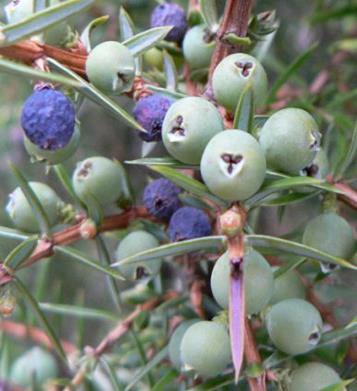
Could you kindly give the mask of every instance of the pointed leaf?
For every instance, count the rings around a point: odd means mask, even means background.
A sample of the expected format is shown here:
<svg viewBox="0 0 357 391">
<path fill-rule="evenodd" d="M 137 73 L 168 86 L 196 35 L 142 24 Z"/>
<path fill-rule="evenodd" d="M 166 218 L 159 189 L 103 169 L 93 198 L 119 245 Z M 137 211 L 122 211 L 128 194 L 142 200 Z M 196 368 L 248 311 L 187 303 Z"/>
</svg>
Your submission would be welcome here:
<svg viewBox="0 0 357 391">
<path fill-rule="evenodd" d="M 166 96 L 170 98 L 181 99 L 186 97 L 189 96 L 180 92 L 175 91 L 153 85 L 148 85 L 147 88 L 152 91 L 160 93 L 162 95 Z"/>
<path fill-rule="evenodd" d="M 335 180 L 338 180 L 342 178 L 346 171 L 354 160 L 356 159 L 357 151 L 357 121 L 356 123 L 353 132 L 352 137 L 347 153 L 345 153 L 343 160 L 340 165 L 335 175 Z"/>
<path fill-rule="evenodd" d="M 29 238 L 29 235 L 21 232 L 17 230 L 6 227 L 0 226 L 0 238 L 6 238 L 16 240 L 25 240 Z"/>
<path fill-rule="evenodd" d="M 104 212 L 102 207 L 98 200 L 90 193 L 88 191 L 87 193 L 83 193 L 82 198 L 82 200 L 85 205 L 89 218 L 92 219 L 97 226 L 100 226 L 103 220 L 104 216 Z"/>
<path fill-rule="evenodd" d="M 74 202 L 80 205 L 81 205 L 81 202 L 74 191 L 73 187 L 72 182 L 65 168 L 62 164 L 58 164 L 54 166 L 52 166 L 52 168 L 56 174 L 58 179 L 59 179 L 63 186 Z"/>
<path fill-rule="evenodd" d="M 304 258 L 297 258 L 299 259 L 295 259 L 281 266 L 275 271 L 274 272 L 274 279 L 275 279 L 283 275 L 287 272 L 288 272 L 297 268 L 307 260 Z"/>
<path fill-rule="evenodd" d="M 94 0 L 69 0 L 42 10 L 42 11 L 35 13 L 17 23 L 6 25 L 0 28 L 0 46 L 4 46 L 12 44 L 20 40 L 22 40 L 57 24 L 62 21 L 82 11 L 94 3 Z"/>
<path fill-rule="evenodd" d="M 10 268 L 15 270 L 18 267 L 25 261 L 27 260 L 34 250 L 38 242 L 38 238 L 36 237 L 31 237 L 26 240 L 22 242 L 11 251 L 8 255 L 4 261 L 3 265 L 5 266 L 9 266 Z"/>
<path fill-rule="evenodd" d="M 165 51 L 163 52 L 164 58 L 164 68 L 166 79 L 166 88 L 169 90 L 176 91 L 178 82 L 178 76 L 176 66 L 174 62 L 172 57 Z"/>
<path fill-rule="evenodd" d="M 199 0 L 201 10 L 205 23 L 210 29 L 210 30 L 215 31 L 218 29 L 218 17 L 216 5 L 216 0 Z"/>
<path fill-rule="evenodd" d="M 151 391 L 165 391 L 169 385 L 173 383 L 174 379 L 179 375 L 177 371 L 174 369 L 169 369 L 167 372 L 162 375 L 161 376 L 160 380 L 154 385 Z"/>
<path fill-rule="evenodd" d="M 122 41 L 128 40 L 130 38 L 134 36 L 134 24 L 131 18 L 124 8 L 122 7 L 120 8 L 119 17 L 119 22 L 120 36 Z"/>
<path fill-rule="evenodd" d="M 142 53 L 154 46 L 160 41 L 163 40 L 172 28 L 172 26 L 165 26 L 161 27 L 157 27 L 146 30 L 127 39 L 123 43 L 130 51 L 133 56 L 137 56 Z"/>
<path fill-rule="evenodd" d="M 124 388 L 120 382 L 119 383 L 118 376 L 116 370 L 111 363 L 109 363 L 102 355 L 99 360 L 103 368 L 108 374 L 109 379 L 112 385 L 112 390 L 119 391 L 120 391 Z"/>
<path fill-rule="evenodd" d="M 315 192 L 307 193 L 293 193 L 285 194 L 281 196 L 275 197 L 273 199 L 264 201 L 261 205 L 262 206 L 283 206 L 288 205 L 299 202 L 304 201 L 310 198 L 316 197 L 317 195 L 321 193 L 321 191 L 313 191 Z"/>
<path fill-rule="evenodd" d="M 319 261 L 324 262 L 336 264 L 350 269 L 357 270 L 357 266 L 352 264 L 344 259 L 337 257 L 331 255 L 314 248 L 295 242 L 275 237 L 263 235 L 246 235 L 246 240 L 249 245 L 258 249 L 274 249 L 293 254 L 301 256 L 306 258 L 315 259 Z"/>
<path fill-rule="evenodd" d="M 171 256 L 176 256 L 196 251 L 211 249 L 218 249 L 224 246 L 226 242 L 226 236 L 209 236 L 200 238 L 188 240 L 166 244 L 155 248 L 140 252 L 132 256 L 122 259 L 118 262 L 112 264 L 112 267 L 140 262 L 145 261 L 157 259 L 159 262 L 160 258 Z"/>
<path fill-rule="evenodd" d="M 237 129 L 245 131 L 252 133 L 253 129 L 254 108 L 254 104 L 252 84 L 250 82 L 245 88 L 242 93 L 238 102 L 235 113 L 234 118 L 233 125 L 233 129 Z"/>
<path fill-rule="evenodd" d="M 90 41 L 92 30 L 95 28 L 105 23 L 109 20 L 109 16 L 108 15 L 104 15 L 93 20 L 86 26 L 82 33 L 80 37 L 80 40 L 83 44 L 87 51 L 88 52 L 92 51 L 91 50 L 91 39 Z"/>
<path fill-rule="evenodd" d="M 235 380 L 233 374 L 228 374 L 226 375 L 221 375 L 205 381 L 202 383 L 198 385 L 188 389 L 187 391 L 220 391 L 226 388 L 224 387 L 226 386 L 233 385 L 233 384 Z M 242 379 L 240 379 L 238 383 L 239 384 L 240 383 Z"/>
<path fill-rule="evenodd" d="M 138 159 L 129 161 L 125 161 L 126 164 L 138 165 L 153 166 L 165 166 L 182 169 L 199 169 L 199 166 L 197 165 L 186 164 L 174 159 L 174 158 L 168 156 L 166 157 L 151 157 Z"/>
</svg>

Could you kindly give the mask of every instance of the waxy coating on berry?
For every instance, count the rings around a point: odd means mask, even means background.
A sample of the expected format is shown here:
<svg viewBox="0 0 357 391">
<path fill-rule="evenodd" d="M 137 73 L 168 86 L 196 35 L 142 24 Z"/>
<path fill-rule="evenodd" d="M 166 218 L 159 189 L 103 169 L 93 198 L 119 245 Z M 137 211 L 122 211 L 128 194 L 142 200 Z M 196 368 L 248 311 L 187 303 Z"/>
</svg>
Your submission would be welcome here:
<svg viewBox="0 0 357 391">
<path fill-rule="evenodd" d="M 134 108 L 133 113 L 135 118 L 138 122 L 148 133 L 140 132 L 139 135 L 145 142 L 160 141 L 162 138 L 162 134 L 161 134 L 163 122 L 166 114 L 168 110 L 174 101 L 173 99 L 159 94 L 153 94 L 145 97 L 139 100 L 136 104 Z"/>
<path fill-rule="evenodd" d="M 32 95 L 28 97 L 24 104 L 21 116 L 21 124 L 28 139 L 34 144 L 41 149 L 53 151 L 63 148 L 68 144 L 72 137 L 75 127 L 75 109 L 71 101 L 61 92 L 50 88 L 45 88 L 34 91 Z"/>
<path fill-rule="evenodd" d="M 122 239 L 117 248 L 115 254 L 115 259 L 119 262 L 117 267 L 126 279 L 131 280 L 140 280 L 140 279 L 152 277 L 159 273 L 162 262 L 162 259 L 156 259 L 140 263 L 125 264 L 121 265 L 120 262 L 123 259 L 131 256 L 143 251 L 158 247 L 159 243 L 155 236 L 145 231 L 135 231 L 130 233 L 123 239 Z"/>
<path fill-rule="evenodd" d="M 145 187 L 143 197 L 145 207 L 148 209 L 149 213 L 158 218 L 166 220 L 170 218 L 174 212 L 180 208 L 181 202 L 179 198 L 179 194 L 181 193 L 181 189 L 179 188 L 169 180 L 161 178 L 151 182 Z"/>
<path fill-rule="evenodd" d="M 274 305 L 269 311 L 266 318 L 267 330 L 272 341 L 276 347 L 285 353 L 295 355 L 305 353 L 309 351 L 318 344 L 321 337 L 322 321 L 320 314 L 314 306 L 305 300 L 293 298 L 281 301 Z"/>
<path fill-rule="evenodd" d="M 165 38 L 168 41 L 179 43 L 181 42 L 184 36 L 187 29 L 187 23 L 185 10 L 180 6 L 174 3 L 164 2 L 164 3 L 157 5 L 154 9 L 151 15 L 151 27 L 173 26 L 172 30 L 169 32 Z"/>
<path fill-rule="evenodd" d="M 299 175 L 300 171 L 311 164 L 319 149 L 321 136 L 319 132 L 317 123 L 309 113 L 299 108 L 285 108 L 274 113 L 265 123 L 260 133 L 259 141 L 265 153 L 267 161 L 268 167 L 293 175 Z"/>
<path fill-rule="evenodd" d="M 168 229 L 168 233 L 171 241 L 173 242 L 191 239 L 210 235 L 212 231 L 211 223 L 207 214 L 201 210 L 196 208 L 192 207 L 185 206 L 177 210 L 172 216 L 169 223 Z"/>
<path fill-rule="evenodd" d="M 175 102 L 169 109 L 165 117 L 162 129 L 162 135 L 164 144 L 168 152 L 175 158 L 185 163 L 194 164 L 199 163 L 204 149 L 211 138 L 224 129 L 222 119 L 217 109 L 213 104 L 202 98 L 198 97 L 186 97 Z"/>
<path fill-rule="evenodd" d="M 305 287 L 298 273 L 294 270 L 290 270 L 279 276 L 274 279 L 274 288 L 272 297 L 270 301 L 271 305 L 284 300 L 292 298 L 296 298 L 305 299 Z M 278 270 L 278 267 L 273 267 L 274 271 Z"/>
<path fill-rule="evenodd" d="M 218 65 L 213 73 L 212 84 L 214 95 L 218 102 L 228 110 L 234 112 L 238 103 L 242 93 L 245 89 L 248 83 L 251 83 L 253 92 L 255 105 L 259 107 L 263 105 L 267 96 L 268 86 L 267 76 L 264 69 L 258 60 L 248 54 L 242 53 L 235 53 L 224 58 Z"/>
<path fill-rule="evenodd" d="M 258 142 L 249 133 L 238 130 L 227 130 L 216 135 L 209 141 L 203 153 L 200 165 L 200 169 L 203 180 L 212 193 L 226 200 L 244 200 L 250 197 L 259 189 L 263 182 L 266 170 L 266 163 L 264 153 Z"/>
</svg>

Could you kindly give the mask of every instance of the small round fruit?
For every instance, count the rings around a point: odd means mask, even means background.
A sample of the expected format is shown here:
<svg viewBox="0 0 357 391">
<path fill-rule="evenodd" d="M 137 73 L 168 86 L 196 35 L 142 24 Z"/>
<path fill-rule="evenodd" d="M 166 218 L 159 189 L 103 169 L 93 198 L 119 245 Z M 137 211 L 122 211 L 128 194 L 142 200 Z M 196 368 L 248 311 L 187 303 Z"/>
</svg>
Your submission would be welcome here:
<svg viewBox="0 0 357 391">
<path fill-rule="evenodd" d="M 235 53 L 224 58 L 218 65 L 213 73 L 212 84 L 214 95 L 220 105 L 224 106 L 229 111 L 234 112 L 241 96 L 241 95 L 248 83 L 252 83 L 255 105 L 259 107 L 264 104 L 267 96 L 268 86 L 267 76 L 264 69 L 258 60 L 248 54 L 240 53 Z"/>
<path fill-rule="evenodd" d="M 111 160 L 107 158 L 97 156 L 88 158 L 83 161 L 78 163 L 73 175 L 72 180 L 74 190 L 78 197 L 84 202 L 86 201 L 86 196 L 88 195 L 94 197 L 99 204 L 103 206 L 103 207 L 114 203 L 119 200 L 122 194 L 121 184 L 125 175 L 123 167 L 119 162 Z"/>
<path fill-rule="evenodd" d="M 326 152 L 322 149 L 320 149 L 316 154 L 311 164 L 306 167 L 302 169 L 302 174 L 313 178 L 320 179 L 325 179 L 329 172 L 329 163 L 328 158 Z"/>
<path fill-rule="evenodd" d="M 156 48 L 157 47 L 153 47 L 145 51 L 143 56 L 146 64 L 158 69 L 158 70 L 162 70 L 163 68 L 163 56 L 162 51 Z"/>
<path fill-rule="evenodd" d="M 37 385 L 42 387 L 47 382 L 57 376 L 58 372 L 58 368 L 55 360 L 51 354 L 39 347 L 34 347 L 18 358 L 13 364 L 11 369 L 10 378 L 12 383 L 22 387 L 32 387 L 33 383 L 33 379 L 35 379 Z"/>
<path fill-rule="evenodd" d="M 260 312 L 270 301 L 273 291 L 274 283 L 273 276 L 273 272 L 269 264 L 261 254 L 251 249 L 244 255 L 244 278 L 246 305 L 247 313 L 252 314 Z M 215 263 L 210 280 L 212 292 L 215 299 L 222 308 L 227 309 L 229 305 L 229 298 L 230 276 L 231 272 L 229 255 L 226 251 Z"/>
<path fill-rule="evenodd" d="M 303 235 L 303 244 L 317 249 L 337 257 L 348 259 L 352 256 L 354 250 L 355 242 L 352 229 L 348 222 L 345 219 L 334 213 L 330 212 L 319 215 L 308 222 Z"/>
<path fill-rule="evenodd" d="M 18 229 L 30 232 L 40 232 L 40 227 L 39 222 L 31 207 L 22 191 L 20 187 L 17 187 L 9 196 L 9 201 L 6 207 L 6 210 L 14 224 Z M 53 226 L 59 223 L 63 203 L 54 190 L 44 183 L 36 182 L 29 182 L 29 185 L 37 197 L 41 204 L 47 215 L 50 226 Z"/>
<path fill-rule="evenodd" d="M 117 248 L 115 254 L 115 258 L 118 263 L 123 259 L 131 256 L 143 251 L 151 249 L 159 246 L 158 240 L 151 234 L 145 231 L 135 231 L 130 233 L 123 239 L 122 239 Z M 123 265 L 118 265 L 119 272 L 122 273 L 125 278 L 129 280 L 137 280 L 157 275 L 159 273 L 162 262 L 161 258 L 153 260 L 142 262 Z"/>
<path fill-rule="evenodd" d="M 260 142 L 265 152 L 268 166 L 291 175 L 299 175 L 300 171 L 311 164 L 316 154 L 320 147 L 320 140 L 321 136 L 319 132 L 317 123 L 309 113 L 299 108 L 285 108 L 274 113 L 265 123 L 260 133 Z"/>
<path fill-rule="evenodd" d="M 231 356 L 230 341 L 228 333 L 224 325 L 213 321 L 199 321 L 189 327 L 182 338 L 181 347 L 181 359 L 187 369 L 192 369 L 200 375 L 205 378 L 213 377 L 221 373 L 228 365 L 231 361 Z"/>
<path fill-rule="evenodd" d="M 169 109 L 164 120 L 162 130 L 162 135 L 164 144 L 168 152 L 177 159 L 185 163 L 195 164 L 199 163 L 204 149 L 211 138 L 224 129 L 222 119 L 218 111 L 214 105 L 205 99 L 198 97 L 186 97 L 175 102 Z"/>
<path fill-rule="evenodd" d="M 151 15 L 151 27 L 173 26 L 173 27 L 166 36 L 165 40 L 174 42 L 179 43 L 181 42 L 187 29 L 187 25 L 186 14 L 183 8 L 177 4 L 168 2 L 163 2 L 155 7 Z"/>
<path fill-rule="evenodd" d="M 31 142 L 25 135 L 24 140 L 24 145 L 26 150 L 33 160 L 39 162 L 45 162 L 50 165 L 58 164 L 72 157 L 77 150 L 79 145 L 80 139 L 80 130 L 78 126 L 75 126 L 74 132 L 69 142 L 64 148 L 58 149 L 54 151 L 41 149 L 36 145 Z"/>
<path fill-rule="evenodd" d="M 28 139 L 40 149 L 53 151 L 64 148 L 70 141 L 73 135 L 75 127 L 75 109 L 72 103 L 63 93 L 52 88 L 42 88 L 34 91 L 26 100 L 23 107 L 21 115 L 21 124 Z"/>
<path fill-rule="evenodd" d="M 215 45 L 215 36 L 209 29 L 206 25 L 196 25 L 189 30 L 186 34 L 183 43 L 183 52 L 185 59 L 189 64 L 191 68 L 206 68 L 209 66 L 214 49 Z"/>
<path fill-rule="evenodd" d="M 313 305 L 306 301 L 301 299 L 288 299 L 275 304 L 269 311 L 266 319 L 267 325 L 267 329 L 270 337 L 275 346 L 283 352 L 293 355 L 305 353 L 312 349 L 320 341 L 322 326 L 322 320 L 319 312 Z"/>
<path fill-rule="evenodd" d="M 120 43 L 115 41 L 107 41 L 96 46 L 89 54 L 86 61 L 86 73 L 91 83 L 101 90 L 109 94 L 118 94 L 130 90 L 132 86 L 135 74 L 135 62 L 134 58 L 127 47 Z"/>
<path fill-rule="evenodd" d="M 291 270 L 274 279 L 274 288 L 272 297 L 270 301 L 271 304 L 275 304 L 281 301 L 292 298 L 296 298 L 305 299 L 305 288 L 297 272 L 293 270 Z M 274 266 L 273 270 L 277 270 L 278 268 Z"/>
<path fill-rule="evenodd" d="M 207 145 L 203 153 L 200 166 L 201 174 L 204 182 L 212 193 L 226 200 L 245 200 L 254 194 L 260 187 L 264 180 L 266 169 L 266 163 L 264 153 L 258 142 L 251 135 L 246 132 L 238 130 L 228 130 L 218 134 L 211 139 Z"/>
<path fill-rule="evenodd" d="M 169 351 L 169 356 L 170 360 L 175 367 L 179 370 L 181 370 L 183 363 L 181 358 L 181 354 L 180 350 L 182 339 L 187 329 L 193 324 L 199 321 L 196 319 L 192 319 L 183 322 L 175 329 L 170 339 L 168 347 Z"/>
<path fill-rule="evenodd" d="M 340 383 L 341 379 L 334 369 L 330 367 L 320 363 L 316 362 L 311 362 L 303 365 L 298 368 L 292 372 L 291 377 L 291 381 L 289 385 L 288 391 L 301 391 L 305 390 L 312 391 L 319 391 L 327 387 Z"/>
</svg>

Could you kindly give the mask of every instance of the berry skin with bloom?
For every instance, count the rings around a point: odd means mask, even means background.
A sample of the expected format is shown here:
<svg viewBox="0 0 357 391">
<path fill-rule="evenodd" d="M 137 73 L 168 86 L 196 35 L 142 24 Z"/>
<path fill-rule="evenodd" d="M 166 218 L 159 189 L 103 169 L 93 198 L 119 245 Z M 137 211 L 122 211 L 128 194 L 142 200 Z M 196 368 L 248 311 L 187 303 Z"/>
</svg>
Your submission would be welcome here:
<svg viewBox="0 0 357 391">
<path fill-rule="evenodd" d="M 184 36 L 187 29 L 187 25 L 186 14 L 182 7 L 174 3 L 164 2 L 164 3 L 157 5 L 154 9 L 151 15 L 151 27 L 173 26 L 172 30 L 168 33 L 165 39 L 168 41 L 179 43 L 181 42 Z"/>
<path fill-rule="evenodd" d="M 206 213 L 199 209 L 192 207 L 185 206 L 177 210 L 172 216 L 169 223 L 168 232 L 171 241 L 173 242 L 191 239 L 210 235 L 212 231 L 211 223 Z"/>
<path fill-rule="evenodd" d="M 160 141 L 162 138 L 161 132 L 164 119 L 167 112 L 169 108 L 172 104 L 174 100 L 159 94 L 153 94 L 145 97 L 141 99 L 137 102 L 133 111 L 135 118 L 138 122 L 148 133 L 140 132 L 139 135 L 143 140 L 147 142 Z"/>
<path fill-rule="evenodd" d="M 151 182 L 145 187 L 143 197 L 145 207 L 148 209 L 149 213 L 156 217 L 160 219 L 166 220 L 170 218 L 174 212 L 180 208 L 181 202 L 178 196 L 182 190 L 170 181 L 164 178 L 160 178 Z"/>
<path fill-rule="evenodd" d="M 28 97 L 23 106 L 21 117 L 21 124 L 28 139 L 34 144 L 41 149 L 54 151 L 65 147 L 71 139 L 75 128 L 75 108 L 71 101 L 61 92 L 51 88 L 46 88 L 34 91 L 32 95 Z"/>
<path fill-rule="evenodd" d="M 290 270 L 279 276 L 274 279 L 274 286 L 273 295 L 270 301 L 271 304 L 275 304 L 281 301 L 292 298 L 296 298 L 305 299 L 305 287 L 300 278 L 298 274 L 295 270 Z M 278 270 L 278 267 L 273 267 L 273 271 Z"/>
</svg>

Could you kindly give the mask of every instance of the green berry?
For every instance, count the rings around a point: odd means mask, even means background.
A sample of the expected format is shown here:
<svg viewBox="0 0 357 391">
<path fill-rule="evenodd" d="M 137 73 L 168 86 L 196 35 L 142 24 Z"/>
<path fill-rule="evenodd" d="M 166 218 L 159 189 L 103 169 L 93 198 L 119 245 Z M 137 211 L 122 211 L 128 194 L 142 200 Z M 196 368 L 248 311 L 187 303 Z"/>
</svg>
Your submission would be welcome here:
<svg viewBox="0 0 357 391">
<path fill-rule="evenodd" d="M 84 202 L 86 201 L 86 197 L 91 196 L 95 198 L 100 205 L 105 206 L 112 204 L 118 201 L 122 194 L 121 184 L 125 174 L 122 165 L 118 162 L 102 157 L 97 156 L 85 159 L 84 161 L 78 163 L 73 175 L 72 180 L 74 190 L 78 197 Z"/>
<path fill-rule="evenodd" d="M 264 153 L 258 142 L 251 135 L 246 132 L 238 130 L 227 130 L 216 135 L 209 141 L 203 153 L 200 166 L 201 174 L 204 182 L 212 193 L 226 200 L 245 200 L 254 194 L 260 187 L 264 179 L 266 170 L 266 163 Z"/>
<path fill-rule="evenodd" d="M 221 373 L 228 365 L 231 361 L 230 339 L 227 331 L 224 325 L 213 321 L 199 321 L 189 327 L 182 338 L 181 347 L 181 357 L 186 369 L 193 369 L 199 375 L 205 378 L 213 377 Z"/>
<path fill-rule="evenodd" d="M 80 139 L 80 130 L 78 126 L 76 126 L 73 134 L 68 144 L 63 148 L 55 150 L 47 150 L 40 148 L 29 140 L 27 137 L 24 137 L 24 145 L 26 150 L 33 160 L 40 162 L 45 162 L 50 165 L 58 164 L 72 157 L 77 150 L 79 145 Z"/>
<path fill-rule="evenodd" d="M 284 300 L 292 298 L 296 298 L 305 299 L 305 288 L 297 272 L 293 270 L 289 270 L 291 271 L 286 272 L 280 276 L 274 279 L 274 286 L 273 295 L 270 301 L 271 304 L 274 304 Z M 274 266 L 273 270 L 277 270 L 278 268 Z"/>
<path fill-rule="evenodd" d="M 218 111 L 213 104 L 202 98 L 198 97 L 186 97 L 175 102 L 171 106 L 166 114 L 163 124 L 162 131 L 163 142 L 168 152 L 177 159 L 185 163 L 195 164 L 199 163 L 204 149 L 211 138 L 215 135 L 223 130 L 223 122 Z"/>
<path fill-rule="evenodd" d="M 315 362 L 311 362 L 303 365 L 298 368 L 292 372 L 291 377 L 291 381 L 289 385 L 288 391 L 301 391 L 305 390 L 312 391 L 320 391 L 326 387 L 334 385 L 340 383 L 341 379 L 337 373 L 331 368 L 321 363 Z"/>
<path fill-rule="evenodd" d="M 354 250 L 355 242 L 352 229 L 348 222 L 345 219 L 334 213 L 324 213 L 314 218 L 308 222 L 303 235 L 303 244 L 317 249 L 337 257 L 348 259 L 352 256 Z"/>
<path fill-rule="evenodd" d="M 316 154 L 311 164 L 306 167 L 302 170 L 302 174 L 313 178 L 320 179 L 325 179 L 329 172 L 329 163 L 328 158 L 326 152 L 322 149 L 320 149 Z"/>
<path fill-rule="evenodd" d="M 189 30 L 186 34 L 183 43 L 183 52 L 185 59 L 189 64 L 192 69 L 199 68 L 206 68 L 209 66 L 214 49 L 215 45 L 215 38 L 206 25 L 196 25 Z"/>
<path fill-rule="evenodd" d="M 265 152 L 267 161 L 268 167 L 293 175 L 299 175 L 300 171 L 311 164 L 320 146 L 320 140 L 321 136 L 319 132 L 317 123 L 311 115 L 302 109 L 294 108 L 287 108 L 279 111 L 272 115 L 265 123 L 260 133 L 260 142 Z"/>
<path fill-rule="evenodd" d="M 248 54 L 240 53 L 236 53 L 226 57 L 219 63 L 214 72 L 213 75 L 212 83 L 214 95 L 220 105 L 224 106 L 229 111 L 234 112 L 239 101 L 241 95 L 248 83 L 252 83 L 255 104 L 259 107 L 264 104 L 267 96 L 268 82 L 266 74 L 264 69 L 258 60 Z"/>
<path fill-rule="evenodd" d="M 197 318 L 196 319 L 188 320 L 181 323 L 174 331 L 170 339 L 168 347 L 169 351 L 169 356 L 170 360 L 175 367 L 179 370 L 181 370 L 183 364 L 181 359 L 181 355 L 180 348 L 183 337 L 187 329 L 193 324 L 198 322 Z"/>
<path fill-rule="evenodd" d="M 272 270 L 269 264 L 261 254 L 251 249 L 244 255 L 244 278 L 246 305 L 247 313 L 252 314 L 260 312 L 269 302 L 272 296 L 274 283 Z M 227 309 L 229 305 L 229 298 L 230 276 L 231 272 L 230 261 L 228 252 L 225 252 L 215 263 L 211 276 L 211 287 L 213 295 L 215 299 L 221 307 Z"/>
<path fill-rule="evenodd" d="M 319 312 L 313 305 L 306 301 L 301 299 L 288 299 L 275 304 L 269 311 L 266 319 L 268 332 L 271 339 L 275 346 L 283 352 L 288 354 L 295 355 L 305 353 L 312 349 L 320 341 L 322 326 L 322 320 Z"/>
<path fill-rule="evenodd" d="M 135 74 L 135 63 L 134 58 L 127 47 L 120 43 L 115 41 L 107 41 L 96 46 L 88 55 L 86 63 L 86 73 L 91 83 L 104 92 L 111 94 L 118 94 L 130 90 L 132 86 Z"/>
<path fill-rule="evenodd" d="M 56 361 L 51 354 L 39 347 L 34 347 L 18 358 L 12 365 L 10 376 L 11 382 L 22 387 L 32 387 L 33 383 L 33 379 L 35 379 L 37 385 L 42 387 L 47 382 L 57 376 L 58 372 Z"/>
<path fill-rule="evenodd" d="M 30 232 L 40 232 L 40 227 L 39 222 L 31 207 L 22 191 L 20 187 L 17 187 L 9 196 L 9 201 L 6 207 L 6 210 L 14 224 L 18 229 Z M 61 211 L 63 203 L 56 193 L 46 184 L 38 182 L 29 182 L 29 185 L 37 197 L 41 204 L 47 215 L 50 226 L 53 226 L 60 222 Z"/>
<path fill-rule="evenodd" d="M 119 244 L 115 253 L 115 258 L 118 262 L 123 259 L 134 255 L 140 252 L 158 247 L 159 243 L 155 236 L 145 231 L 134 231 L 127 235 Z M 118 265 L 118 269 L 124 276 L 127 280 L 136 280 L 150 276 L 154 276 L 159 273 L 162 261 L 160 258 L 148 261 L 135 263 L 124 265 Z"/>
<path fill-rule="evenodd" d="M 152 47 L 144 52 L 144 55 L 143 55 L 145 63 L 148 65 L 158 69 L 161 70 L 163 69 L 163 56 L 162 51 L 156 48 L 157 47 Z"/>
</svg>

